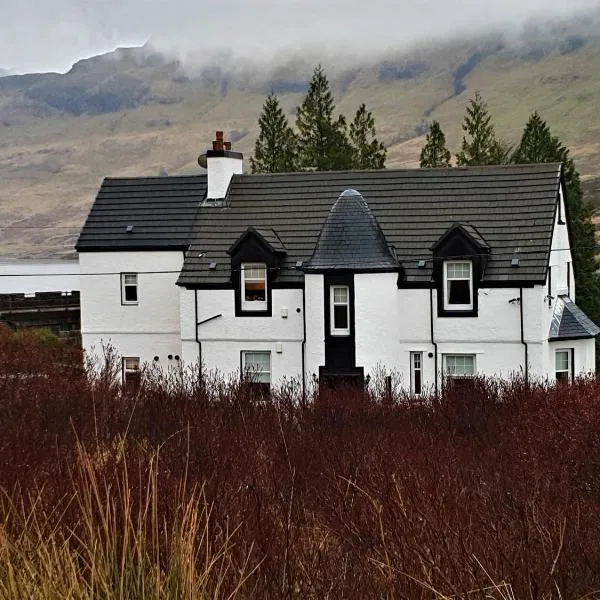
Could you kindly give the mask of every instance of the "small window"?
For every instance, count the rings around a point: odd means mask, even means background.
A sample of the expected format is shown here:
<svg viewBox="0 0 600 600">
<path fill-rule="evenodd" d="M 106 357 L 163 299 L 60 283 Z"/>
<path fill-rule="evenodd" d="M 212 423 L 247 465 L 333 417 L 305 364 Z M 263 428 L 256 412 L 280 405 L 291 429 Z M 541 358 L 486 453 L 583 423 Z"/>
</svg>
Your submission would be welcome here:
<svg viewBox="0 0 600 600">
<path fill-rule="evenodd" d="M 444 373 L 447 378 L 472 378 L 475 374 L 475 355 L 463 354 L 459 354 L 451 355 L 444 355 Z"/>
<path fill-rule="evenodd" d="M 472 263 L 468 261 L 452 261 L 444 263 L 444 308 L 447 310 L 473 310 L 473 305 L 472 267 Z"/>
<path fill-rule="evenodd" d="M 139 387 L 141 377 L 140 366 L 140 361 L 139 357 L 126 357 L 122 359 L 122 372 L 123 384 L 126 391 L 131 392 L 136 392 Z"/>
<path fill-rule="evenodd" d="M 270 390 L 271 376 L 271 353 L 268 351 L 244 351 L 242 354 L 242 366 L 243 372 L 251 384 L 257 388 L 261 393 L 268 394 Z"/>
<path fill-rule="evenodd" d="M 268 308 L 267 295 L 267 269 L 265 263 L 247 263 L 241 265 L 241 286 L 242 310 L 255 311 L 266 311 Z"/>
<path fill-rule="evenodd" d="M 422 395 L 422 366 L 423 352 L 411 352 L 410 356 L 411 374 L 411 393 L 414 395 Z"/>
<path fill-rule="evenodd" d="M 121 294 L 122 304 L 138 304 L 138 277 L 136 273 L 121 273 Z"/>
<path fill-rule="evenodd" d="M 555 351 L 555 370 L 556 380 L 560 382 L 567 382 L 571 379 L 572 371 L 572 349 L 563 349 Z"/>
<path fill-rule="evenodd" d="M 350 335 L 350 319 L 349 302 L 350 292 L 348 286 L 331 286 L 330 291 L 331 331 L 331 335 L 344 336 Z"/>
</svg>

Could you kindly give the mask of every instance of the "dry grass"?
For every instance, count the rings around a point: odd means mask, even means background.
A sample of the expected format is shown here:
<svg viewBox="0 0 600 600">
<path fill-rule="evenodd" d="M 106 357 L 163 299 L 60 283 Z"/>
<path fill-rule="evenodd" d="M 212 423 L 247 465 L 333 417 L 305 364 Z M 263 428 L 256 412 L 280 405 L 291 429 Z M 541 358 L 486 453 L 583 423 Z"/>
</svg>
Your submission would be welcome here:
<svg viewBox="0 0 600 600">
<path fill-rule="evenodd" d="M 149 371 L 138 394 L 126 395 L 113 383 L 110 356 L 104 374 L 92 376 L 78 366 L 81 355 L 78 348 L 40 344 L 31 334 L 16 338 L 0 329 L 0 489 L 0 598 L 188 598 L 335 599 L 578 599 L 598 597 L 600 585 L 600 383 L 590 378 L 565 388 L 479 380 L 472 391 L 447 390 L 443 397 L 421 400 L 377 395 L 377 381 L 371 381 L 371 392 L 344 390 L 302 397 L 293 382 L 278 391 L 269 402 L 259 400 L 245 383 L 191 370 L 175 380 Z"/>
</svg>

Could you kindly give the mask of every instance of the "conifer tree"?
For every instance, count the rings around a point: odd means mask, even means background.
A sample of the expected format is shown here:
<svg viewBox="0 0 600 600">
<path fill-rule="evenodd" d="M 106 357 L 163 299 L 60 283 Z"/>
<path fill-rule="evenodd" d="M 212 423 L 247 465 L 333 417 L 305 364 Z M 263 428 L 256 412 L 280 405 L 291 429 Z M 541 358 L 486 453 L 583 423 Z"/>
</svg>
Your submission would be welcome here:
<svg viewBox="0 0 600 600">
<path fill-rule="evenodd" d="M 477 91 L 475 97 L 471 99 L 465 115 L 462 127 L 466 134 L 462 141 L 461 150 L 456 157 L 458 166 L 475 166 L 497 164 L 501 161 L 501 157 L 505 154 L 502 150 L 502 145 L 496 138 L 492 119 L 487 108 L 487 104 Z"/>
<path fill-rule="evenodd" d="M 300 168 L 322 171 L 328 170 L 347 169 L 352 168 L 352 153 L 346 133 L 346 122 L 343 116 L 334 119 L 335 106 L 329 83 L 322 67 L 320 65 L 315 68 L 307 94 L 301 106 L 297 109 L 298 153 Z"/>
<path fill-rule="evenodd" d="M 446 168 L 451 166 L 451 154 L 446 145 L 446 139 L 438 121 L 433 120 L 429 133 L 426 136 L 425 144 L 421 150 L 420 159 L 420 168 Z"/>
<path fill-rule="evenodd" d="M 252 173 L 262 172 L 271 173 L 296 171 L 296 138 L 281 107 L 277 95 L 271 94 L 265 100 L 259 120 L 260 132 L 255 144 L 254 156 L 250 160 Z"/>
<path fill-rule="evenodd" d="M 384 168 L 387 151 L 383 143 L 379 142 L 376 138 L 375 120 L 371 112 L 366 110 L 366 106 L 363 102 L 359 107 L 349 129 L 349 139 L 352 150 L 352 167 L 355 169 L 380 169 Z"/>
<path fill-rule="evenodd" d="M 563 162 L 567 199 L 567 215 L 569 222 L 574 271 L 576 283 L 576 302 L 591 319 L 600 324 L 600 279 L 596 273 L 597 264 L 595 257 L 597 249 L 594 226 L 592 221 L 593 209 L 592 204 L 584 201 L 579 175 L 566 147 L 562 145 L 558 137 L 553 136 L 547 124 L 535 111 L 525 126 L 521 140 L 512 157 L 514 163 L 530 163 Z M 600 357 L 597 351 L 597 361 Z"/>
</svg>

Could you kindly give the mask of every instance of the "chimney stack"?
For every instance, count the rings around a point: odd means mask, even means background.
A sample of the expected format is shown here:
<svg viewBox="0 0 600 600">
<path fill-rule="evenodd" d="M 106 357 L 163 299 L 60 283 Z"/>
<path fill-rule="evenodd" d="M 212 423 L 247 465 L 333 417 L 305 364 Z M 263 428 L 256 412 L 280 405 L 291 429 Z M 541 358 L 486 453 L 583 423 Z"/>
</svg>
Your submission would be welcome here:
<svg viewBox="0 0 600 600">
<path fill-rule="evenodd" d="M 223 131 L 217 131 L 215 139 L 212 143 L 212 149 L 209 149 L 206 154 L 206 167 L 208 172 L 207 176 L 208 180 L 207 199 L 212 200 L 219 200 L 225 198 L 233 175 L 243 173 L 243 157 L 242 153 L 231 151 L 231 141 L 224 141 L 224 136 Z"/>
</svg>

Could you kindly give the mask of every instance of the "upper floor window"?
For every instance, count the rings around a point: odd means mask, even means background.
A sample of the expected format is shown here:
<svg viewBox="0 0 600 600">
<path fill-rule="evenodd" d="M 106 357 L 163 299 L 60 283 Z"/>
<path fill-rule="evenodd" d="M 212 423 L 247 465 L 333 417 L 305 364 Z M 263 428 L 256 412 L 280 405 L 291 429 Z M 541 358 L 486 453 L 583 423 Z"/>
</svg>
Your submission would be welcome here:
<svg viewBox="0 0 600 600">
<path fill-rule="evenodd" d="M 446 261 L 444 264 L 444 310 L 473 310 L 473 274 L 472 263 L 469 261 Z"/>
<path fill-rule="evenodd" d="M 138 277 L 137 273 L 121 273 L 121 304 L 138 304 Z"/>
<path fill-rule="evenodd" d="M 266 311 L 268 308 L 267 295 L 267 268 L 265 263 L 243 263 L 241 266 L 241 304 L 242 310 L 255 311 Z"/>
<path fill-rule="evenodd" d="M 348 286 L 330 286 L 330 311 L 331 335 L 336 336 L 346 336 L 350 335 L 350 291 Z"/>
<path fill-rule="evenodd" d="M 572 349 L 561 349 L 555 351 L 555 372 L 556 380 L 560 382 L 566 382 L 570 380 L 572 375 Z"/>
</svg>

